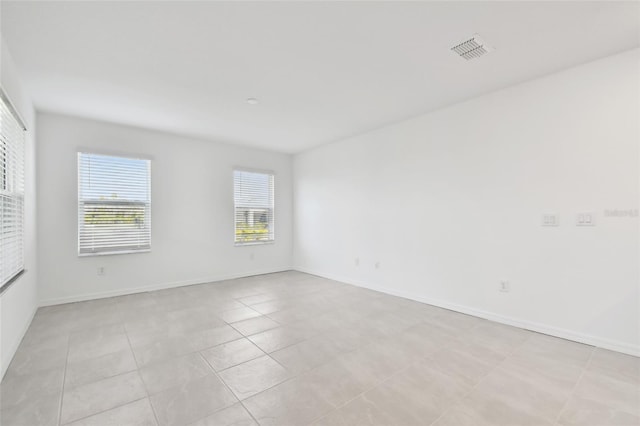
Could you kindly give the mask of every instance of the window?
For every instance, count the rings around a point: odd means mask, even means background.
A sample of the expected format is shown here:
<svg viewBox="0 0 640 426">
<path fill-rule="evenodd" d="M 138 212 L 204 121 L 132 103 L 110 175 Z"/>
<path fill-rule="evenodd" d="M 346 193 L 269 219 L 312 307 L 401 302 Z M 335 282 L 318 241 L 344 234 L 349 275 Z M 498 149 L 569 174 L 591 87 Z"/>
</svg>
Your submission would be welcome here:
<svg viewBox="0 0 640 426">
<path fill-rule="evenodd" d="M 235 244 L 250 244 L 270 242 L 274 241 L 274 174 L 242 170 L 234 170 L 234 194 L 235 216 Z"/>
<path fill-rule="evenodd" d="M 110 156 L 85 153 L 78 153 L 78 250 L 80 255 L 114 254 L 149 251 L 151 236 L 150 169 L 150 160 Z"/>
<path fill-rule="evenodd" d="M 23 229 L 24 217 L 24 161 L 25 129 L 5 96 L 0 91 L 0 246 L 0 289 L 5 288 L 6 284 L 23 271 L 24 267 Z"/>
</svg>

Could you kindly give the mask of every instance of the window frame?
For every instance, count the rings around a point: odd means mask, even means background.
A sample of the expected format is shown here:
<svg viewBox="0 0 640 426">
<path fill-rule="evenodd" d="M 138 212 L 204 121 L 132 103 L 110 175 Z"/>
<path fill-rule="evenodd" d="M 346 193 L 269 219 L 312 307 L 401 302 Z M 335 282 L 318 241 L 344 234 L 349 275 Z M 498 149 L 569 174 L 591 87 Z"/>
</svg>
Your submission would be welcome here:
<svg viewBox="0 0 640 426">
<path fill-rule="evenodd" d="M 128 153 L 118 152 L 107 152 L 81 148 L 77 150 L 77 206 L 78 210 L 77 225 L 77 257 L 109 256 L 142 253 L 147 253 L 151 252 L 152 238 L 152 158 L 145 156 Z M 148 215 L 149 243 L 148 247 L 137 249 L 127 248 L 106 250 L 102 251 L 86 252 L 81 252 L 81 232 L 82 224 L 80 221 L 81 185 L 81 155 L 90 155 L 112 157 L 128 160 L 138 160 L 147 162 L 147 170 L 148 202 L 137 202 L 129 200 L 123 200 L 119 203 L 111 201 L 106 203 L 117 205 L 142 205 L 148 208 Z M 99 200 L 88 200 L 90 204 Z"/>
<path fill-rule="evenodd" d="M 13 105 L 10 99 L 2 87 L 0 87 L 0 102 L 3 104 L 13 121 L 10 125 L 16 127 L 18 137 L 14 147 L 9 146 L 12 141 L 6 140 L 6 149 L 3 149 L 2 172 L 2 178 L 0 191 L 7 192 L 9 196 L 21 200 L 19 236 L 17 230 L 14 235 L 21 237 L 16 239 L 19 243 L 20 255 L 19 253 L 20 267 L 5 278 L 0 277 L 0 295 L 4 293 L 19 277 L 25 273 L 25 223 L 26 163 L 26 157 L 27 129 L 23 119 Z M 14 185 L 18 184 L 18 188 L 13 190 L 8 190 L 7 188 L 12 171 L 9 166 L 15 166 L 18 172 L 13 183 Z M 18 161 L 12 162 L 8 153 L 11 148 L 17 148 L 15 155 L 18 155 Z"/>
<path fill-rule="evenodd" d="M 275 244 L 276 240 L 275 214 L 276 210 L 276 174 L 273 170 L 249 168 L 247 167 L 236 166 L 232 168 L 232 184 L 233 188 L 232 192 L 233 202 L 233 236 L 234 246 L 238 247 Z M 235 172 L 243 172 L 268 175 L 271 180 L 271 223 L 269 223 L 271 231 L 270 233 L 272 237 L 268 240 L 257 241 L 237 241 L 236 237 L 237 229 L 236 201 L 235 180 Z"/>
</svg>

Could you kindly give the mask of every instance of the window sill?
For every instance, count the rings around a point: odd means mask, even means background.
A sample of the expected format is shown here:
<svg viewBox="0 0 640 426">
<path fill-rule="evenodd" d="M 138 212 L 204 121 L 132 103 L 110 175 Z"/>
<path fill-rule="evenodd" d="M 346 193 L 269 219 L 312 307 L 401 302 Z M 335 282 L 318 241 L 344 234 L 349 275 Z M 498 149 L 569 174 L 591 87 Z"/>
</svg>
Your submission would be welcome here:
<svg viewBox="0 0 640 426">
<path fill-rule="evenodd" d="M 151 249 L 145 249 L 143 250 L 129 250 L 111 251 L 107 252 L 85 253 L 80 253 L 79 252 L 78 257 L 85 257 L 102 256 L 117 255 L 128 254 L 143 253 L 147 253 L 151 252 Z"/>
<path fill-rule="evenodd" d="M 268 241 L 262 241 L 242 242 L 235 242 L 235 244 L 234 244 L 236 247 L 247 246 L 266 245 L 275 244 L 275 240 L 270 240 Z"/>
<path fill-rule="evenodd" d="M 18 279 L 20 277 L 26 272 L 25 269 L 23 269 L 17 273 L 5 283 L 1 286 L 0 287 L 0 295 L 1 295 L 11 287 Z"/>
</svg>

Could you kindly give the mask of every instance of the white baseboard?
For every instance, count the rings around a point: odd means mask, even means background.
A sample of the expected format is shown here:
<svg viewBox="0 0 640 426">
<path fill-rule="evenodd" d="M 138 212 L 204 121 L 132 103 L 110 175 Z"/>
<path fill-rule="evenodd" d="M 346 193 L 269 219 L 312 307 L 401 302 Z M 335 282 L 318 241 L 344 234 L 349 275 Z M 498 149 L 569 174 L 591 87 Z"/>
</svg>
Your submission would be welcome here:
<svg viewBox="0 0 640 426">
<path fill-rule="evenodd" d="M 151 291 L 179 287 L 227 280 L 286 271 L 291 270 L 291 266 L 283 266 L 285 267 L 270 268 L 241 273 L 219 275 L 187 280 L 155 284 L 132 288 L 114 290 L 62 297 L 43 300 L 39 302 L 40 307 L 91 300 L 120 296 Z"/>
<path fill-rule="evenodd" d="M 628 343 L 616 341 L 535 322 L 501 315 L 491 312 L 449 302 L 430 298 L 410 293 L 373 285 L 360 281 L 328 274 L 302 267 L 294 267 L 293 270 L 299 271 L 368 289 L 420 302 L 458 312 L 497 322 L 577 342 L 636 356 L 640 356 L 640 346 L 634 345 Z"/>
<path fill-rule="evenodd" d="M 37 307 L 35 307 L 31 313 L 28 321 L 26 321 L 22 328 L 21 332 L 18 337 L 11 345 L 9 352 L 11 355 L 10 359 L 6 363 L 2 363 L 2 370 L 0 373 L 0 383 L 4 377 L 4 376 L 24 337 L 34 318 L 37 311 Z"/>
</svg>

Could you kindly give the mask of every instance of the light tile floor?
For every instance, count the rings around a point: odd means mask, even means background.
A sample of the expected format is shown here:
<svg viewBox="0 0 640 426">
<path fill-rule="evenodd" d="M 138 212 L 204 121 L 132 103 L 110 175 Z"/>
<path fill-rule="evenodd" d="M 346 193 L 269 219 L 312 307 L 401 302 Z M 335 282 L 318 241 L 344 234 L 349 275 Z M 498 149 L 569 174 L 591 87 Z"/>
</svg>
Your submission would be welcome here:
<svg viewBox="0 0 640 426">
<path fill-rule="evenodd" d="M 640 359 L 520 329 L 297 272 L 286 272 L 39 309 L 3 381 L 1 386 L 0 424 L 4 426 L 69 425 L 320 425 L 435 425 L 439 426 L 528 425 L 640 425 Z"/>
</svg>

